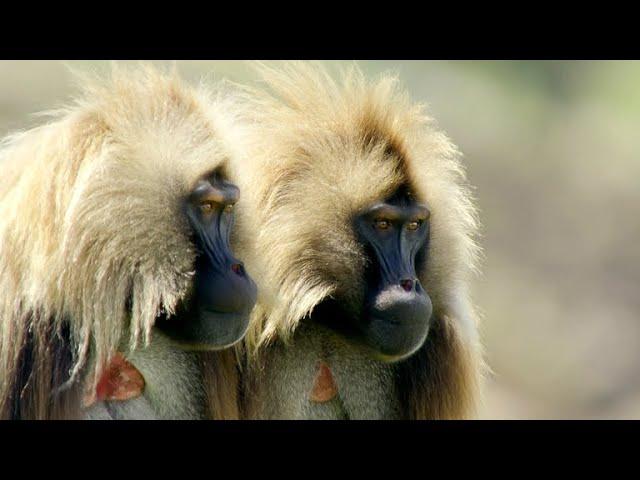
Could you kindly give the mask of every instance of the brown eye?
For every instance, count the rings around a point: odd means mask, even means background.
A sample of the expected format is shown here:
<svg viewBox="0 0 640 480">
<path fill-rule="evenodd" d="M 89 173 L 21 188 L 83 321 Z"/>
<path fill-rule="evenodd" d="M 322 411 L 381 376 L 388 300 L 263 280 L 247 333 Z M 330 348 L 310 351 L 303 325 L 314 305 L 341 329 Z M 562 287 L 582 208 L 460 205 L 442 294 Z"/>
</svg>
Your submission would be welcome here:
<svg viewBox="0 0 640 480">
<path fill-rule="evenodd" d="M 205 213 L 209 213 L 212 211 L 214 207 L 212 202 L 207 202 L 209 201 L 200 203 L 200 210 Z"/>
<path fill-rule="evenodd" d="M 416 220 L 409 222 L 407 225 L 407 229 L 410 230 L 416 230 L 421 226 L 422 222 L 422 220 Z"/>
<path fill-rule="evenodd" d="M 224 211 L 227 213 L 232 213 L 234 208 L 234 206 L 233 204 L 229 204 L 225 206 Z"/>
<path fill-rule="evenodd" d="M 391 225 L 389 221 L 384 219 L 378 219 L 374 221 L 375 228 L 382 230 L 387 230 Z"/>
</svg>

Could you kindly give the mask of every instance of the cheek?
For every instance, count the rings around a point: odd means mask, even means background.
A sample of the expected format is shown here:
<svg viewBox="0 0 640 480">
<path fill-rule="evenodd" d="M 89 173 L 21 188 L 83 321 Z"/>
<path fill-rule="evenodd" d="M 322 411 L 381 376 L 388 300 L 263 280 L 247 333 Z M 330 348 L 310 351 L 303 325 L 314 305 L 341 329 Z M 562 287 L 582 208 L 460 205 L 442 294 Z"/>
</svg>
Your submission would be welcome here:
<svg viewBox="0 0 640 480">
<path fill-rule="evenodd" d="M 335 287 L 335 297 L 344 309 L 355 315 L 359 314 L 365 301 L 367 287 L 365 274 L 367 261 L 364 249 L 354 238 L 345 236 L 326 243 L 325 239 L 318 239 L 312 247 L 316 258 L 315 264 L 318 276 Z"/>
<path fill-rule="evenodd" d="M 414 265 L 417 276 L 421 279 L 424 277 L 427 266 L 428 260 L 429 262 L 430 250 L 429 240 L 428 237 L 426 241 L 422 242 L 421 246 L 417 247 L 413 260 Z"/>
<path fill-rule="evenodd" d="M 434 230 L 432 226 L 429 242 L 422 248 L 416 258 L 416 272 L 424 290 L 431 299 L 433 305 L 440 304 L 440 300 L 439 295 L 442 290 L 442 286 L 450 284 L 451 272 L 452 274 L 451 266 L 447 261 L 447 255 L 450 251 L 451 245 L 447 245 L 448 240 L 442 238 L 434 234 Z"/>
</svg>

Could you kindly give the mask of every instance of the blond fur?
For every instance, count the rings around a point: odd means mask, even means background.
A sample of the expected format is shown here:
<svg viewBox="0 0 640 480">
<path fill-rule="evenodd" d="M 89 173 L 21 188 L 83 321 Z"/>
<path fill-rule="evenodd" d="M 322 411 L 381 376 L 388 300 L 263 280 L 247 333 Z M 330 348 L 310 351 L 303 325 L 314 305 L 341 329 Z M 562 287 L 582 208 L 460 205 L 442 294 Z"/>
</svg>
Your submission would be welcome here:
<svg viewBox="0 0 640 480">
<path fill-rule="evenodd" d="M 68 321 L 72 355 L 69 384 L 76 384 L 81 375 L 91 387 L 97 373 L 124 340 L 132 348 L 149 343 L 155 319 L 162 312 L 172 313 L 191 285 L 195 254 L 179 204 L 200 178 L 221 166 L 234 154 L 241 135 L 236 127 L 238 110 L 223 88 L 211 92 L 204 88 L 192 88 L 181 82 L 176 73 L 162 73 L 148 66 L 132 69 L 115 66 L 105 81 L 91 75 L 81 75 L 82 94 L 70 106 L 54 113 L 49 123 L 6 139 L 0 151 L 0 366 L 0 416 L 6 416 L 16 398 L 11 398 L 25 344 L 30 340 L 43 355 L 35 360 L 32 377 L 37 378 L 48 344 Z M 53 415 L 46 389 L 56 388 L 49 375 L 40 375 L 43 393 L 38 408 L 30 408 L 28 415 L 40 418 Z"/>
<path fill-rule="evenodd" d="M 362 297 L 365 257 L 351 226 L 353 216 L 374 202 L 383 200 L 404 183 L 408 183 L 418 199 L 426 203 L 432 211 L 429 259 L 419 277 L 432 299 L 437 324 L 423 351 L 429 364 L 418 364 L 419 356 L 399 367 L 407 389 L 400 394 L 405 398 L 407 418 L 459 418 L 473 415 L 479 396 L 479 385 L 483 364 L 474 311 L 469 296 L 468 282 L 476 267 L 480 251 L 475 241 L 478 227 L 477 216 L 458 150 L 436 127 L 422 105 L 412 103 L 407 93 L 400 88 L 397 78 L 387 75 L 370 83 L 355 66 L 344 71 L 336 81 L 320 64 L 288 63 L 280 67 L 256 66 L 269 91 L 250 89 L 247 95 L 255 113 L 255 131 L 244 161 L 232 167 L 243 194 L 238 213 L 242 256 L 260 289 L 259 299 L 246 340 L 247 352 L 254 353 L 276 340 L 287 341 L 300 323 L 323 299 L 338 293 L 357 299 Z"/>
</svg>

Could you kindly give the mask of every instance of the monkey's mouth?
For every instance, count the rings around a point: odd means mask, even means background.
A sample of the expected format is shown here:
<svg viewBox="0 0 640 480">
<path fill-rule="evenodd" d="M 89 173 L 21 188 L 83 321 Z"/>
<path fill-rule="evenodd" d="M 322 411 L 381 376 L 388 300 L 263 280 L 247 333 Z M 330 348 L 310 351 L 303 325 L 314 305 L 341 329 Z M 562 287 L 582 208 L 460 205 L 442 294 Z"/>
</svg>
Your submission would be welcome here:
<svg viewBox="0 0 640 480">
<path fill-rule="evenodd" d="M 367 305 L 360 314 L 351 314 L 342 307 L 338 299 L 327 299 L 316 306 L 309 319 L 315 323 L 330 329 L 354 345 L 362 349 L 374 359 L 390 363 L 399 361 L 407 358 L 417 351 L 424 343 L 428 335 L 432 310 L 430 300 L 426 297 L 418 301 L 404 302 L 393 302 L 383 308 L 375 308 L 371 305 Z"/>
<path fill-rule="evenodd" d="M 371 316 L 367 327 L 363 332 L 366 345 L 370 348 L 372 355 L 379 360 L 390 363 L 397 362 L 406 359 L 417 351 L 424 343 L 428 335 L 430 322 L 428 320 L 417 322 L 402 322 L 389 319 Z"/>
<path fill-rule="evenodd" d="M 185 350 L 219 350 L 233 346 L 243 338 L 247 331 L 249 324 L 250 312 L 222 312 L 209 309 L 196 309 L 173 317 L 157 319 L 156 326 L 175 343 Z"/>
</svg>

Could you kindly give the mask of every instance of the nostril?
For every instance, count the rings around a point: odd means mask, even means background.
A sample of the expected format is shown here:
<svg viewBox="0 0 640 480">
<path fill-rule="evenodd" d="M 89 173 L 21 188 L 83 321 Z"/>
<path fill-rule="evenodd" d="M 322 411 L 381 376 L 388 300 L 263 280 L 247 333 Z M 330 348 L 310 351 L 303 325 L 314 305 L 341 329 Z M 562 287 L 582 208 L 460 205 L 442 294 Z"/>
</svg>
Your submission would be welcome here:
<svg viewBox="0 0 640 480">
<path fill-rule="evenodd" d="M 242 264 L 238 263 L 235 263 L 231 265 L 231 268 L 233 272 L 240 276 L 243 276 L 244 274 L 244 268 Z"/>
<path fill-rule="evenodd" d="M 400 281 L 400 284 L 404 290 L 408 292 L 412 290 L 413 289 L 414 281 L 410 279 L 404 279 Z"/>
</svg>

